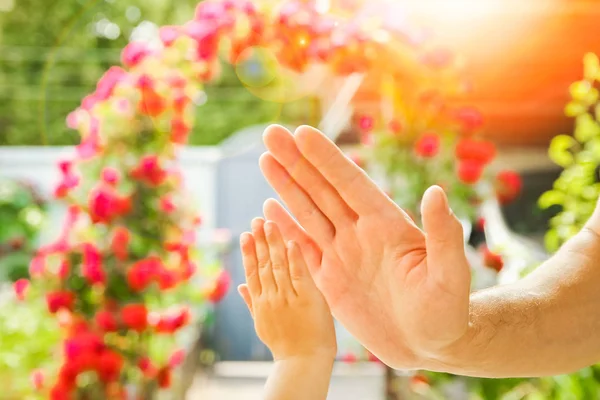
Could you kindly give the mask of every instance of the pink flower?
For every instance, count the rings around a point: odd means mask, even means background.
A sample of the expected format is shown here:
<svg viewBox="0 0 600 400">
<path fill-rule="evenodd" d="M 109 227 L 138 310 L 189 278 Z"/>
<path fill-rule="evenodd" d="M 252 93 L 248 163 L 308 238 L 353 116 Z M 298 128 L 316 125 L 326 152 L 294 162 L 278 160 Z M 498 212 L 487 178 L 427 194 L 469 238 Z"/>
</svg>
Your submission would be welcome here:
<svg viewBox="0 0 600 400">
<path fill-rule="evenodd" d="M 365 132 L 371 132 L 374 126 L 374 121 L 373 117 L 369 116 L 366 115 L 361 117 L 358 124 L 361 130 Z"/>
<path fill-rule="evenodd" d="M 37 391 L 39 391 L 43 388 L 44 384 L 44 377 L 45 379 L 43 372 L 40 370 L 35 370 L 31 375 L 31 381 L 33 388 Z"/>
<path fill-rule="evenodd" d="M 43 275 L 45 271 L 45 267 L 46 257 L 42 255 L 38 255 L 31 260 L 29 267 L 29 273 L 32 278 L 41 278 Z"/>
<path fill-rule="evenodd" d="M 127 72 L 120 67 L 113 66 L 101 77 L 97 84 L 96 93 L 96 97 L 98 101 L 106 100 L 111 96 L 116 85 L 127 77 Z"/>
<path fill-rule="evenodd" d="M 23 301 L 25 300 L 30 284 L 29 280 L 25 279 L 19 279 L 13 284 L 13 288 L 17 297 L 18 300 Z"/>
<path fill-rule="evenodd" d="M 160 199 L 160 210 L 166 213 L 171 213 L 176 210 L 176 208 L 172 200 L 169 196 L 165 196 Z"/>
<path fill-rule="evenodd" d="M 455 116 L 458 121 L 462 126 L 463 130 L 467 133 L 471 133 L 479 129 L 483 125 L 484 121 L 483 117 L 480 111 L 474 108 L 470 107 L 463 107 L 457 111 Z"/>
<path fill-rule="evenodd" d="M 104 284 L 106 280 L 106 275 L 103 269 L 102 262 L 102 257 L 98 249 L 92 244 L 87 243 L 83 245 L 83 253 L 82 274 L 88 281 L 91 285 L 98 284 Z"/>
<path fill-rule="evenodd" d="M 198 42 L 197 52 L 198 60 L 206 61 L 213 60 L 217 57 L 219 44 L 218 27 L 216 23 L 211 21 L 205 21 L 201 22 L 195 21 L 189 21 L 184 27 L 186 34 Z"/>
<path fill-rule="evenodd" d="M 117 184 L 119 181 L 120 176 L 119 171 L 114 168 L 110 167 L 105 167 L 102 172 L 102 180 L 106 183 L 113 185 Z"/>
<path fill-rule="evenodd" d="M 170 357 L 169 356 L 168 364 L 170 368 L 176 368 L 182 364 L 184 364 L 183 363 L 185 359 L 185 351 L 180 349 L 172 353 Z"/>
<path fill-rule="evenodd" d="M 164 26 L 159 29 L 159 36 L 161 40 L 165 46 L 170 46 L 176 40 L 181 36 L 180 28 L 177 26 Z"/>
<path fill-rule="evenodd" d="M 138 64 L 146 58 L 146 57 L 152 53 L 144 43 L 136 42 L 131 42 L 124 48 L 121 54 L 121 60 L 123 64 L 127 67 L 133 67 Z"/>
</svg>

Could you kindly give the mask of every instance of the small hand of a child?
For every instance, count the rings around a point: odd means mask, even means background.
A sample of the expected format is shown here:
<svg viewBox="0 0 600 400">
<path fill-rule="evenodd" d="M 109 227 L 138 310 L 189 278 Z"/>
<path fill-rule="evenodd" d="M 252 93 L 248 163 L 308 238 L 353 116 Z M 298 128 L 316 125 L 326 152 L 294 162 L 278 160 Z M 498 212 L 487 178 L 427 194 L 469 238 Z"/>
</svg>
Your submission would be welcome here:
<svg viewBox="0 0 600 400">
<path fill-rule="evenodd" d="M 276 223 L 258 218 L 252 221 L 252 234 L 246 233 L 241 236 L 241 246 L 247 283 L 242 285 L 238 289 L 249 309 L 255 323 L 255 328 L 259 337 L 270 349 L 275 360 L 282 360 L 301 357 L 329 357 L 333 360 L 336 354 L 336 342 L 333 321 L 330 311 L 322 295 L 317 288 L 308 270 L 299 246 L 293 242 L 289 242 L 287 248 Z"/>
</svg>

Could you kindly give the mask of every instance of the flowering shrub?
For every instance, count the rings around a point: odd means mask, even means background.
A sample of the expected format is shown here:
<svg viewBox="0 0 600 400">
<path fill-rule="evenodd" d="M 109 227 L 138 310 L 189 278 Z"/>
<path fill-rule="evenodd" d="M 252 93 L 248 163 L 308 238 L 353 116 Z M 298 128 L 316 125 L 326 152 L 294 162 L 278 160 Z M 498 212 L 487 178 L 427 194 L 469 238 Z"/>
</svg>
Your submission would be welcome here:
<svg viewBox="0 0 600 400">
<path fill-rule="evenodd" d="M 0 178 L 0 220 L 2 224 L 0 228 L 0 280 L 7 279 L 11 281 L 27 277 L 27 267 L 39 232 L 43 225 L 45 218 L 45 202 L 33 187 L 25 183 L 5 178 Z"/>
</svg>

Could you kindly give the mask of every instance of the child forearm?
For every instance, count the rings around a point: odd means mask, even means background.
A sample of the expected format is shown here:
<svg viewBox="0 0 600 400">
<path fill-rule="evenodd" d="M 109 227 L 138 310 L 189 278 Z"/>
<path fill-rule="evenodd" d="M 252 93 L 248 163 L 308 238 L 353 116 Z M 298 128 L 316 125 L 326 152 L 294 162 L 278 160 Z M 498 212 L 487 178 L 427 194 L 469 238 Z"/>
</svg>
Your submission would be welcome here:
<svg viewBox="0 0 600 400">
<path fill-rule="evenodd" d="M 274 368 L 267 381 L 265 388 L 264 400 L 326 400 L 334 361 L 332 357 L 321 357 L 285 359 L 275 362 Z"/>
</svg>

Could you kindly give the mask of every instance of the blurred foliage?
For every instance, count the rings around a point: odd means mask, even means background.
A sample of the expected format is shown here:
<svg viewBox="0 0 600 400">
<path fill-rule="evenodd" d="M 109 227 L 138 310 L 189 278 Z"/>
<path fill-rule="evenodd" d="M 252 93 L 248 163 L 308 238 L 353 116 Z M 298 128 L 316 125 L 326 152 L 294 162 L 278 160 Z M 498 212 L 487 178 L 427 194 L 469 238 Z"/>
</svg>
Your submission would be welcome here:
<svg viewBox="0 0 600 400">
<path fill-rule="evenodd" d="M 2 387 L 3 399 L 26 400 L 39 398 L 34 391 L 30 377 L 33 370 L 55 370 L 59 359 L 53 352 L 60 340 L 61 333 L 56 320 L 47 313 L 45 301 L 41 298 L 32 299 L 27 302 L 13 302 L 11 297 L 6 298 L 6 293 L 0 288 L 0 343 L 0 383 Z M 4 303 L 11 301 L 10 307 Z"/>
<path fill-rule="evenodd" d="M 599 98 L 600 76 L 600 61 L 596 55 L 590 53 L 585 56 L 584 63 L 584 79 L 573 83 L 570 88 L 572 100 L 566 107 L 565 111 L 568 116 L 575 118 L 575 127 L 573 135 L 559 135 L 552 140 L 549 151 L 549 155 L 553 161 L 564 169 L 559 178 L 555 181 L 553 189 L 543 194 L 539 200 L 540 207 L 545 209 L 555 206 L 560 207 L 560 211 L 550 222 L 551 227 L 545 237 L 546 245 L 549 251 L 554 252 L 567 240 L 581 229 L 594 210 L 600 191 L 600 184 L 598 180 L 598 166 L 600 162 L 600 103 Z"/>
<path fill-rule="evenodd" d="M 45 205 L 37 192 L 30 185 L 4 178 L 0 178 L 0 281 L 5 280 L 14 281 L 28 276 L 28 267 L 35 245 L 36 239 L 45 219 Z"/>
<path fill-rule="evenodd" d="M 119 63 L 120 51 L 127 43 L 132 34 L 153 31 L 157 26 L 182 23 L 193 17 L 198 0 L 181 0 L 176 2 L 167 0 L 56 0 L 41 7 L 39 0 L 18 0 L 11 11 L 0 12 L 0 145 L 71 145 L 79 142 L 78 133 L 65 128 L 65 117 L 77 107 L 84 96 L 93 91 L 95 84 L 106 69 Z M 198 108 L 198 120 L 190 139 L 191 145 L 207 145 L 216 144 L 231 134 L 247 126 L 272 122 L 315 122 L 315 116 L 310 116 L 307 102 L 302 100 L 284 105 L 259 99 L 243 87 L 232 67 L 228 66 L 223 72 L 221 79 L 206 90 L 207 102 Z"/>
</svg>

